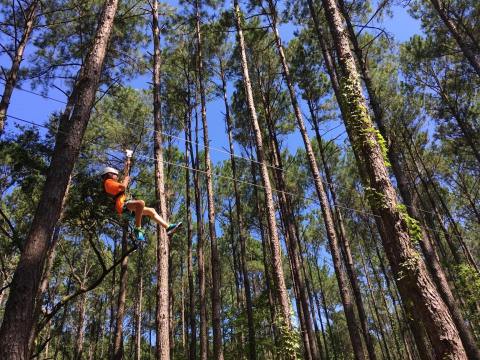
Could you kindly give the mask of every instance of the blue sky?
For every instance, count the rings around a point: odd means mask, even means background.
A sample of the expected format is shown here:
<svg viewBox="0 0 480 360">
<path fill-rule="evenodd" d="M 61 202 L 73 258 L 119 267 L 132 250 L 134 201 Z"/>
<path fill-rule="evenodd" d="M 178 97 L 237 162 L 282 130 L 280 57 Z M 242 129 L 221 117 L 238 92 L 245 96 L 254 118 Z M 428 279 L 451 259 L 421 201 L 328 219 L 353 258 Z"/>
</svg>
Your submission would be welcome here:
<svg viewBox="0 0 480 360">
<path fill-rule="evenodd" d="M 44 98 L 19 90 L 14 91 L 8 113 L 10 115 L 22 118 L 33 122 L 40 123 L 46 122 L 50 114 L 55 111 L 61 111 L 64 107 L 65 96 L 59 91 L 53 88 L 48 91 L 48 96 L 59 101 Z M 386 30 L 394 36 L 395 41 L 400 42 L 407 40 L 411 36 L 420 32 L 420 26 L 419 22 L 408 15 L 406 9 L 400 6 L 396 6 L 392 8 L 393 18 L 386 18 L 383 23 Z M 223 113 L 224 111 L 223 102 L 220 98 L 208 104 L 207 113 L 209 123 L 211 146 L 223 148 L 227 147 L 227 141 L 223 124 Z M 294 134 L 288 137 L 287 145 L 292 151 L 302 145 L 299 135 Z M 292 38 L 294 29 L 292 25 L 288 24 L 281 27 L 281 35 L 285 42 Z M 145 76 L 130 83 L 135 87 L 147 87 Z M 228 158 L 227 155 L 212 151 L 212 157 L 213 161 L 217 161 Z M 9 59 L 4 56 L 0 58 L 0 64 L 6 68 L 10 66 Z M 12 129 L 13 119 L 9 118 L 7 125 L 7 131 Z M 21 86 L 25 89 L 30 90 L 30 84 L 23 82 Z M 176 1 L 171 0 L 168 2 L 175 6 Z M 0 90 L 3 91 L 3 84 L 0 82 Z M 332 132 L 332 137 L 338 133 Z"/>
<path fill-rule="evenodd" d="M 53 112 L 59 112 L 64 109 L 65 95 L 58 90 L 51 87 L 48 92 L 49 99 L 43 98 L 25 91 L 15 90 L 13 94 L 8 112 L 8 114 L 17 117 L 36 123 L 42 124 L 45 123 Z M 224 153 L 216 151 L 212 148 L 228 148 L 227 137 L 225 133 L 223 100 L 219 98 L 209 103 L 207 107 L 207 116 L 209 125 L 211 145 L 212 149 L 211 154 L 212 160 L 216 162 L 230 159 L 228 155 Z M 393 17 L 384 19 L 383 24 L 387 32 L 393 35 L 396 42 L 402 42 L 408 40 L 412 35 L 421 33 L 419 22 L 409 16 L 406 9 L 400 6 L 394 6 L 392 9 Z M 285 143 L 293 154 L 297 148 L 304 146 L 298 131 L 288 136 Z M 281 36 L 285 42 L 292 38 L 295 28 L 288 24 L 281 27 Z M 149 79 L 144 76 L 130 82 L 130 85 L 139 88 L 147 88 Z M 10 66 L 9 58 L 0 56 L 0 65 L 8 69 Z M 15 121 L 8 117 L 6 131 L 14 131 Z M 328 135 L 334 137 L 344 130 L 341 127 L 332 132 Z M 24 82 L 20 85 L 27 90 L 31 89 L 29 82 Z M 0 83 L 0 91 L 3 92 L 3 83 Z M 177 2 L 170 0 L 169 3 L 174 4 Z M 182 141 L 179 148 L 183 148 L 183 143 Z M 231 97 L 231 86 L 229 89 Z M 374 4 L 371 8 L 375 8 Z"/>
</svg>

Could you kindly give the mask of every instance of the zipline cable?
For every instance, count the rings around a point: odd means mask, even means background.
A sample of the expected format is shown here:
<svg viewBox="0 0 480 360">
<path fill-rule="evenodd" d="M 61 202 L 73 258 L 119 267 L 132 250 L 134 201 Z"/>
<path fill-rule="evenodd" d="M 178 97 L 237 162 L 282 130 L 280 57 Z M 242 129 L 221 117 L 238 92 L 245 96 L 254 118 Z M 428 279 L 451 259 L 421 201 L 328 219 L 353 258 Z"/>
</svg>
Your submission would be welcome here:
<svg viewBox="0 0 480 360">
<path fill-rule="evenodd" d="M 179 136 L 164 132 L 150 127 L 146 127 L 146 129 L 154 133 L 158 133 L 162 135 L 170 138 L 175 139 L 202 147 L 202 148 L 211 150 L 226 154 L 235 158 L 244 160 L 248 162 L 253 163 L 257 165 L 263 165 L 262 163 L 256 160 L 232 153 L 224 149 L 202 144 L 202 143 L 191 140 L 186 139 Z M 19 90 L 47 99 L 61 103 L 66 104 L 66 102 L 61 100 L 56 99 L 42 94 L 27 90 L 19 86 L 15 87 Z M 269 164 L 265 163 L 266 166 L 277 171 L 286 172 L 287 170 L 286 168 L 282 168 Z M 405 206 L 416 209 L 421 212 L 432 215 L 436 213 L 412 206 L 406 205 Z M 330 185 L 336 187 L 336 183 L 330 183 L 323 179 L 321 181 L 326 185 Z M 16 118 L 18 121 L 22 121 L 30 124 L 39 126 L 39 124 L 33 123 L 22 119 Z M 132 121 L 124 120 L 125 124 L 136 125 Z M 327 130 L 324 134 L 320 135 L 323 136 L 327 133 L 337 128 L 337 127 Z M 307 178 L 314 180 L 311 176 L 307 175 Z M 7 84 L 2 80 L 0 80 L 0 83 Z M 339 136 L 345 133 L 345 129 Z M 15 118 L 13 115 L 9 117 Z M 42 127 L 49 128 L 44 126 Z"/>
<path fill-rule="evenodd" d="M 162 131 L 149 127 L 145 127 L 145 130 L 151 131 L 154 134 L 158 133 L 164 136 L 184 142 L 187 142 L 193 145 L 197 145 L 205 149 L 207 149 L 221 153 L 231 156 L 235 158 L 244 160 L 250 163 L 253 163 L 257 165 L 263 165 L 262 163 L 254 159 L 232 153 L 224 149 L 216 147 L 209 145 L 205 145 L 199 142 L 183 138 L 183 137 Z M 42 94 L 27 90 L 20 87 L 17 87 L 19 90 L 48 99 L 65 104 L 67 103 L 64 101 L 49 97 Z M 278 171 L 285 172 L 288 171 L 284 168 L 279 167 L 266 163 L 265 164 L 267 167 Z M 125 124 L 136 125 L 132 121 L 125 120 L 123 121 Z M 328 185 L 337 186 L 333 183 L 329 183 L 322 179 L 324 184 Z M 338 126 L 334 128 L 327 130 L 322 136 L 331 131 L 337 128 Z M 308 178 L 314 180 L 314 178 L 308 175 L 307 176 Z M 347 133 L 344 130 L 340 135 Z M 0 83 L 2 83 L 1 79 Z"/>
<path fill-rule="evenodd" d="M 218 174 L 214 174 L 216 177 L 263 189 L 267 189 L 262 185 L 257 184 L 236 178 L 228 176 Z M 319 205 L 319 200 L 314 197 L 310 197 L 298 194 L 291 192 L 272 188 L 272 191 L 276 193 L 282 193 L 291 196 L 295 198 L 302 198 L 306 200 L 309 200 Z M 163 163 L 174 166 L 179 168 L 191 170 L 206 175 L 207 173 L 205 170 L 193 168 L 182 164 L 174 163 L 163 159 Z M 6 116 L 18 121 L 33 125 L 34 126 L 41 127 L 49 130 L 53 130 L 50 127 L 30 121 L 11 115 L 6 115 Z M 348 207 L 341 205 L 336 206 L 347 210 L 351 210 L 362 214 L 371 216 L 378 217 L 378 215 L 360 210 Z M 136 155 L 136 158 L 143 158 L 141 159 L 156 161 L 155 158 L 144 155 Z M 104 153 L 111 157 L 118 157 L 110 152 L 106 151 Z M 56 129 L 56 133 L 61 133 L 66 134 L 65 132 Z M 95 142 L 91 142 L 92 144 L 101 145 Z"/>
<path fill-rule="evenodd" d="M 311 197 L 287 191 L 272 188 L 272 192 L 288 195 L 300 199 L 308 200 L 320 206 L 319 200 L 315 197 Z M 257 184 L 236 178 L 218 174 L 214 174 L 215 177 L 232 181 L 265 190 L 266 188 L 262 185 Z M 361 214 L 376 218 L 380 218 L 380 216 L 369 212 L 338 204 L 332 204 L 330 205 L 341 209 L 348 210 Z M 180 168 L 186 169 L 206 175 L 208 173 L 204 170 L 194 168 L 181 164 L 170 162 L 164 159 L 162 163 Z M 33 126 L 40 127 L 50 130 L 53 130 L 50 127 L 30 121 L 11 115 L 6 115 L 6 116 L 18 121 L 33 125 Z M 136 155 L 136 158 L 142 158 L 146 160 L 151 160 L 156 161 L 155 158 L 144 155 Z M 443 232 L 426 226 L 422 226 L 426 229 L 436 233 L 443 234 Z M 118 158 L 117 156 L 107 151 L 104 153 L 112 157 Z M 53 129 L 58 133 L 66 134 L 67 133 L 57 129 Z M 448 234 L 451 236 L 458 238 L 463 238 L 456 234 Z M 91 144 L 100 145 L 99 143 L 91 142 Z M 100 161 L 104 159 L 96 159 Z"/>
</svg>

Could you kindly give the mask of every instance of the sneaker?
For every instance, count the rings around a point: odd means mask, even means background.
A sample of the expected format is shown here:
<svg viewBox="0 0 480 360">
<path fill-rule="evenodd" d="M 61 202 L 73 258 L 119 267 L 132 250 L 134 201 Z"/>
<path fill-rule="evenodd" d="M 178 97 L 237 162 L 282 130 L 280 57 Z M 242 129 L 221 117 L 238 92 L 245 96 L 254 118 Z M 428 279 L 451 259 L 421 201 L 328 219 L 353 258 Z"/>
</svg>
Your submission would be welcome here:
<svg viewBox="0 0 480 360">
<path fill-rule="evenodd" d="M 135 236 L 138 241 L 144 241 L 145 239 L 145 233 L 143 229 L 139 227 L 136 227 L 134 230 L 134 232 Z"/>
<path fill-rule="evenodd" d="M 178 228 L 182 226 L 182 222 L 178 222 L 180 223 L 173 223 L 168 226 L 166 230 L 167 230 L 167 235 L 171 235 L 178 230 Z"/>
</svg>

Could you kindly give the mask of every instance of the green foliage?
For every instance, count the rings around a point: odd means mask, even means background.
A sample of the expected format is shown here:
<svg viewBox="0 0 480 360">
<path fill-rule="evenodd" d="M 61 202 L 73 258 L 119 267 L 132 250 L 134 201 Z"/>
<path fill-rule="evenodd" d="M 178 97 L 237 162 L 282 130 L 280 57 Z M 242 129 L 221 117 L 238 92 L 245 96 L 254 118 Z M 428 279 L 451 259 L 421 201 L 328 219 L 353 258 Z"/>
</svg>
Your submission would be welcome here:
<svg viewBox="0 0 480 360">
<path fill-rule="evenodd" d="M 34 39 L 33 43 L 34 55 L 28 70 L 35 86 L 43 86 L 46 91 L 57 78 L 64 79 L 69 86 L 73 85 L 77 73 L 80 66 L 84 61 L 96 31 L 99 18 L 104 1 L 98 0 L 91 0 L 79 2 L 74 0 L 51 0 L 46 2 L 43 10 L 42 25 L 41 30 Z M 135 75 L 141 74 L 146 71 L 146 65 L 142 51 L 146 45 L 147 34 L 142 30 L 146 24 L 146 18 L 142 16 L 139 8 L 134 0 L 126 0 L 119 3 L 109 46 L 107 50 L 101 81 L 101 85 L 111 86 L 126 80 Z"/>
<path fill-rule="evenodd" d="M 422 241 L 422 233 L 420 225 L 418 221 L 410 216 L 408 214 L 406 206 L 402 204 L 398 204 L 397 206 L 397 210 L 398 210 L 402 219 L 406 224 L 411 240 L 415 245 Z"/>
<path fill-rule="evenodd" d="M 478 184 L 479 166 L 457 121 L 464 120 L 473 130 L 473 141 L 479 141 L 480 112 L 478 82 L 446 30 L 434 17 L 428 2 L 414 1 L 410 11 L 423 20 L 424 33 L 398 46 L 385 37 L 378 38 L 369 28 L 362 28 L 359 40 L 385 114 L 388 139 L 397 138 L 411 189 L 426 208 L 422 214 L 431 214 L 439 204 L 429 202 L 435 185 L 434 201 L 441 196 L 475 257 L 479 257 L 479 209 Z M 135 149 L 131 189 L 150 206 L 155 204 L 155 186 L 152 147 L 152 94 L 148 87 L 150 59 L 149 9 L 134 1 L 123 1 L 120 6 L 96 102 L 75 169 L 60 225 L 60 237 L 48 287 L 43 297 L 42 311 L 50 311 L 61 299 L 101 276 L 102 267 L 92 247 L 93 243 L 108 268 L 120 255 L 121 228 L 110 199 L 105 198 L 97 172 L 104 164 L 122 169 L 124 148 Z M 285 46 L 291 73 L 302 95 L 301 106 L 306 118 L 329 136 L 312 142 L 317 156 L 321 145 L 333 175 L 339 210 L 343 214 L 361 290 L 378 355 L 380 343 L 379 330 L 383 330 L 381 346 L 393 348 L 397 337 L 405 331 L 405 319 L 393 316 L 405 305 L 412 306 L 410 299 L 401 304 L 389 295 L 394 286 L 378 235 L 364 198 L 380 212 L 386 206 L 385 199 L 375 188 L 362 186 L 355 159 L 342 128 L 334 132 L 341 115 L 329 81 L 306 3 L 288 1 L 278 20 L 298 24 L 293 37 Z M 295 123 L 272 37 L 259 0 L 242 4 L 248 62 L 267 161 L 271 165 L 272 139 L 278 139 L 284 178 L 301 245 L 300 253 L 309 285 L 325 335 L 318 334 L 323 348 L 329 350 L 329 358 L 350 359 L 353 354 L 335 273 L 332 269 L 323 222 L 304 149 L 296 148 Z M 242 230 L 247 239 L 246 260 L 253 300 L 253 316 L 258 359 L 270 359 L 293 353 L 298 358 L 304 357 L 298 314 L 291 312 L 293 326 L 288 328 L 278 311 L 262 185 L 256 164 L 237 157 L 236 165 L 241 204 L 237 204 L 233 193 L 232 168 L 228 154 L 214 158 L 213 174 L 221 273 L 221 304 L 225 360 L 246 357 L 248 325 L 241 269 L 237 206 L 242 205 Z M 182 131 L 200 117 L 193 3 L 182 2 L 180 9 L 161 4 L 162 48 L 161 105 L 163 131 L 164 153 L 169 219 L 184 221 L 185 227 L 170 240 L 170 286 L 174 359 L 187 358 L 189 297 L 187 264 L 185 150 Z M 44 133 L 21 127 L 4 135 L 0 144 L 0 288 L 10 281 L 41 193 L 55 138 L 53 129 Z M 32 84 L 48 90 L 52 83 L 69 88 L 92 40 L 102 1 L 42 1 L 42 15 L 20 77 L 36 77 Z M 223 94 L 219 76 L 220 63 L 225 71 L 237 155 L 256 158 L 233 31 L 231 8 L 221 9 L 218 1 L 201 1 L 201 22 L 210 131 L 224 128 Z M 125 323 L 123 336 L 125 357 L 133 358 L 136 308 L 142 306 L 142 330 L 141 345 L 144 359 L 154 352 L 156 290 L 156 227 L 146 223 L 148 241 L 143 249 L 129 256 Z M 118 298 L 119 274 L 118 267 L 86 296 L 84 347 L 100 358 L 109 358 Z M 341 104 L 346 107 L 353 135 L 350 140 L 355 151 L 375 151 L 388 167 L 387 150 L 389 145 L 371 122 L 368 107 L 361 100 L 361 86 L 350 78 L 343 78 Z M 81 303 L 79 297 L 67 305 L 37 337 L 38 350 L 43 340 L 51 338 L 49 355 L 74 358 Z M 206 197 L 203 168 L 204 148 L 198 146 L 200 215 L 195 214 L 193 187 L 190 182 L 194 314 L 199 320 L 198 257 L 197 227 L 205 225 Z M 453 269 L 456 276 L 455 295 L 463 299 L 462 310 L 471 324 L 480 330 L 477 307 L 480 296 L 480 277 L 471 266 L 463 264 Z M 291 299 L 296 295 L 285 241 L 285 229 L 279 216 L 279 231 L 285 280 Z M 471 0 L 464 0 L 450 5 L 459 11 L 473 37 L 478 36 L 472 25 L 479 6 Z M 419 220 L 411 218 L 402 204 L 396 209 L 415 247 L 422 236 Z M 371 13 L 370 2 L 346 2 L 354 24 L 365 24 Z M 417 272 L 421 254 L 414 252 L 400 264 L 399 281 Z M 207 312 L 211 310 L 211 247 L 205 246 Z M 227 137 L 212 137 L 212 146 L 225 146 Z M 2 1 L 0 18 L 9 12 L 10 2 Z M 59 115 L 53 113 L 47 127 L 54 128 Z M 141 90 L 125 85 L 134 77 Z M 139 301 L 139 281 L 143 278 L 143 301 Z M 273 187 L 278 189 L 273 170 L 269 168 Z M 441 232 L 440 224 L 432 220 L 433 231 Z M 448 247 L 443 262 L 450 269 Z M 211 317 L 209 313 L 208 334 L 211 342 Z M 12 52 L 12 45 L 4 41 L 6 51 Z M 0 301 L 0 317 L 6 301 Z M 388 3 L 379 16 L 389 12 Z M 1 20 L 0 31 L 9 25 Z M 190 169 L 190 181 L 196 169 Z"/>
<path fill-rule="evenodd" d="M 369 147 L 374 152 L 378 146 L 382 156 L 385 166 L 389 167 L 390 163 L 388 159 L 388 151 L 386 141 L 380 133 L 379 130 L 374 127 L 372 123 L 357 82 L 351 77 L 343 77 L 341 83 L 342 103 L 346 110 L 347 117 L 346 121 L 353 130 L 352 135 L 353 139 L 351 139 L 353 147 L 358 151 L 363 151 L 364 146 Z"/>
<path fill-rule="evenodd" d="M 301 357 L 300 351 L 301 347 L 300 345 L 301 341 L 300 339 L 299 332 L 293 328 L 287 325 L 286 321 L 279 315 L 277 315 L 276 322 L 276 326 L 281 334 L 280 339 L 280 343 L 277 352 L 290 359 L 293 358 Z"/>
<path fill-rule="evenodd" d="M 476 327 L 480 327 L 480 315 L 477 307 L 480 296 L 480 275 L 475 268 L 474 268 L 469 264 L 463 263 L 454 267 L 458 283 L 458 295 L 465 303 L 467 307 L 467 317 Z"/>
</svg>

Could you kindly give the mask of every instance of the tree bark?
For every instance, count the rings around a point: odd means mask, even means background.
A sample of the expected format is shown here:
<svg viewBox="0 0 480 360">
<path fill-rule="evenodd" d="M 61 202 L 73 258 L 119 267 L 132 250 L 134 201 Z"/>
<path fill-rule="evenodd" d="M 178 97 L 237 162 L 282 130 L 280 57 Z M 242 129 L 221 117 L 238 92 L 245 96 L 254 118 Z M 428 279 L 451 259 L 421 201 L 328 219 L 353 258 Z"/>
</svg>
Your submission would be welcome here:
<svg viewBox="0 0 480 360">
<path fill-rule="evenodd" d="M 244 87 L 251 123 L 255 136 L 257 160 L 260 164 L 261 174 L 263 184 L 265 191 L 269 237 L 272 245 L 272 262 L 274 278 L 278 301 L 280 309 L 280 321 L 281 325 L 282 338 L 286 337 L 290 331 L 291 327 L 290 314 L 290 306 L 282 267 L 281 250 L 280 243 L 277 231 L 277 225 L 275 215 L 275 209 L 273 201 L 272 190 L 264 154 L 263 140 L 256 112 L 248 67 L 244 39 L 241 24 L 241 15 L 238 0 L 234 0 L 234 8 L 237 34 L 241 55 L 241 62 Z M 291 358 L 295 358 L 294 352 L 288 352 L 284 357 Z"/>
<path fill-rule="evenodd" d="M 270 240 L 267 236 L 264 227 L 264 212 L 260 204 L 260 199 L 257 184 L 257 179 L 255 165 L 252 161 L 251 164 L 252 182 L 255 186 L 254 192 L 255 196 L 255 205 L 258 215 L 258 219 L 259 231 L 261 239 L 265 281 L 266 288 L 268 296 L 268 301 L 270 316 L 270 335 L 273 336 L 275 344 L 278 348 L 279 342 L 276 325 L 276 304 L 274 300 L 272 288 L 272 284 L 270 272 L 270 262 L 268 257 L 267 246 L 271 249 Z"/>
<path fill-rule="evenodd" d="M 333 178 L 326 157 L 322 138 L 321 137 L 318 125 L 318 120 L 312 106 L 309 100 L 308 105 L 317 140 L 320 155 L 327 185 L 329 189 L 332 201 L 332 213 L 335 214 L 336 226 L 338 236 L 343 251 L 346 270 L 353 293 L 358 313 L 362 332 L 370 359 L 375 360 L 376 358 L 375 350 L 372 337 L 369 332 L 367 322 L 367 318 L 358 280 L 353 263 L 353 259 L 350 248 L 350 241 L 346 232 L 343 217 L 339 209 L 338 205 L 336 192 L 333 185 Z"/>
<path fill-rule="evenodd" d="M 327 47 L 327 44 L 312 0 L 307 0 L 311 16 L 314 24 L 314 28 L 319 42 L 327 71 L 330 78 L 332 87 L 340 109 L 344 123 L 347 118 L 347 109 L 343 106 L 340 84 L 338 77 L 337 69 L 331 54 Z M 415 321 L 410 321 L 411 317 L 407 315 L 408 322 L 411 327 L 415 337 L 420 355 L 422 359 L 428 359 L 425 345 L 423 341 L 425 338 L 423 328 Z"/>
<path fill-rule="evenodd" d="M 341 264 L 340 247 L 335 230 L 332 213 L 331 213 L 327 197 L 316 161 L 311 143 L 305 125 L 297 98 L 295 89 L 293 84 L 277 27 L 276 10 L 272 0 L 268 0 L 270 13 L 272 18 L 271 24 L 272 26 L 277 48 L 283 69 L 283 76 L 288 88 L 293 109 L 304 143 L 309 164 L 313 177 L 316 191 L 319 199 L 332 257 L 344 307 L 350 338 L 356 359 L 364 359 L 364 352 L 362 343 L 357 334 L 358 322 L 351 302 L 352 296 L 348 287 L 345 273 Z M 369 355 L 375 359 L 375 353 Z M 318 359 L 318 348 L 316 355 Z"/>
<path fill-rule="evenodd" d="M 78 320 L 76 336 L 74 354 L 74 360 L 81 360 L 83 353 L 83 348 L 85 331 L 84 327 L 85 323 L 85 316 L 87 301 L 87 294 L 83 294 L 80 298 L 78 309 Z"/>
<path fill-rule="evenodd" d="M 24 18 L 25 23 L 22 35 L 18 44 L 15 43 L 15 53 L 12 59 L 12 64 L 6 76 L 6 81 L 0 104 L 0 135 L 3 133 L 6 120 L 6 116 L 12 94 L 18 79 L 18 74 L 23 57 L 24 51 L 33 29 L 36 18 L 37 7 L 40 2 L 39 0 L 32 0 L 25 11 Z M 13 40 L 16 42 L 16 39 Z"/>
<path fill-rule="evenodd" d="M 0 329 L 0 358 L 8 360 L 27 359 L 29 352 L 28 345 L 29 335 L 37 319 L 33 316 L 36 302 L 35 296 L 41 281 L 48 245 L 48 241 L 51 237 L 54 227 L 60 216 L 62 204 L 73 168 L 78 155 L 83 136 L 90 117 L 110 36 L 117 7 L 118 0 L 106 0 L 100 18 L 96 34 L 92 42 L 92 47 L 86 58 L 78 80 L 69 99 L 69 107 L 61 117 L 54 151 L 41 197 L 18 264 L 13 279 L 2 325 Z"/>
<path fill-rule="evenodd" d="M 301 329 L 302 327 L 302 338 L 305 344 L 306 358 L 311 358 L 317 360 L 320 356 L 313 328 L 313 321 L 311 317 L 309 301 L 304 277 L 301 271 L 301 261 L 299 247 L 299 239 L 297 238 L 293 220 L 294 218 L 293 208 L 290 200 L 286 195 L 287 188 L 285 182 L 283 165 L 281 161 L 281 156 L 280 149 L 274 128 L 270 105 L 266 99 L 261 83 L 262 99 L 266 114 L 267 126 L 270 138 L 272 157 L 272 163 L 274 167 L 274 176 L 279 194 L 278 198 L 282 222 L 285 230 L 285 238 L 291 265 L 291 272 L 297 289 L 296 293 L 298 302 L 301 307 L 299 310 Z"/>
<path fill-rule="evenodd" d="M 123 323 L 125 315 L 125 306 L 127 289 L 128 271 L 128 256 L 126 256 L 121 263 L 120 274 L 120 284 L 117 303 L 117 310 L 115 322 L 115 331 L 113 344 L 113 360 L 119 360 L 123 359 L 124 354 L 123 343 Z M 127 252 L 128 244 L 128 229 L 125 225 L 123 229 L 122 240 L 122 255 Z"/>
<path fill-rule="evenodd" d="M 56 254 L 56 247 L 59 239 L 60 229 L 60 219 L 59 222 L 55 228 L 49 246 L 45 268 L 42 277 L 43 278 L 36 297 L 37 300 L 36 305 L 34 312 L 34 317 L 38 319 L 42 309 L 43 303 L 42 298 L 47 290 L 50 278 L 51 271 L 53 267 Z M 32 356 L 34 351 L 34 344 L 37 337 L 42 328 L 39 323 L 32 328 L 29 342 L 30 356 Z M 69 196 L 66 195 L 64 199 L 64 205 L 65 203 L 65 199 Z M 67 189 L 67 194 L 68 192 L 69 186 Z M 63 211 L 61 216 L 62 218 Z"/>
<path fill-rule="evenodd" d="M 200 360 L 207 360 L 208 344 L 208 339 L 207 328 L 208 324 L 206 306 L 206 286 L 205 265 L 204 242 L 204 233 L 201 191 L 199 183 L 199 162 L 198 139 L 198 114 L 195 113 L 196 127 L 196 156 L 193 155 L 193 146 L 190 146 L 190 150 L 192 166 L 196 169 L 193 175 L 195 200 L 195 204 L 197 228 L 197 251 L 198 273 L 200 323 L 199 335 L 200 339 Z M 190 131 L 190 144 L 192 144 L 192 137 Z"/>
<path fill-rule="evenodd" d="M 217 360 L 223 360 L 222 328 L 221 321 L 221 301 L 220 297 L 221 279 L 220 262 L 218 253 L 216 232 L 215 225 L 215 212 L 212 173 L 209 146 L 209 141 L 208 126 L 206 114 L 206 91 L 204 87 L 204 62 L 202 50 L 202 44 L 200 20 L 200 0 L 195 0 L 196 22 L 197 60 L 198 80 L 201 104 L 201 110 L 204 142 L 205 148 L 205 171 L 207 187 L 207 199 L 208 211 L 209 231 L 211 247 L 211 266 L 212 286 L 211 291 L 212 313 L 213 341 L 213 346 L 214 358 Z"/>
<path fill-rule="evenodd" d="M 342 96 L 341 101 L 347 110 L 345 125 L 356 156 L 362 163 L 358 166 L 364 166 L 368 177 L 364 179 L 371 208 L 375 215 L 375 219 L 381 232 L 383 244 L 404 302 L 409 302 L 415 307 L 423 322 L 431 340 L 436 356 L 454 359 L 466 359 L 466 354 L 455 325 L 445 304 L 441 298 L 429 276 L 423 260 L 413 247 L 411 230 L 407 222 L 406 213 L 402 213 L 396 198 L 396 193 L 390 180 L 379 140 L 380 135 L 375 132 L 369 116 L 359 81 L 357 70 L 338 7 L 334 0 L 322 0 L 331 32 L 334 39 L 342 75 Z"/>
<path fill-rule="evenodd" d="M 163 219 L 167 220 L 167 209 L 165 191 L 165 178 L 163 166 L 163 127 L 161 115 L 161 63 L 160 32 L 158 10 L 158 0 L 153 0 L 151 4 L 152 20 L 152 33 L 154 46 L 153 61 L 153 105 L 154 127 L 155 188 L 155 192 L 157 204 L 157 210 L 159 214 Z M 156 253 L 157 267 L 156 272 L 157 278 L 156 301 L 156 360 L 170 360 L 170 330 L 169 311 L 170 307 L 169 290 L 169 240 L 167 236 L 165 228 L 157 224 L 157 240 Z"/>
<path fill-rule="evenodd" d="M 387 131 L 387 127 L 384 119 L 384 112 L 380 100 L 377 95 L 362 51 L 359 45 L 352 25 L 348 13 L 344 7 L 343 1 L 340 1 L 342 12 L 346 20 L 347 27 L 356 57 L 360 67 L 365 86 L 369 95 L 370 105 L 374 114 L 374 118 L 380 132 L 389 145 L 388 156 L 396 179 L 400 194 L 407 208 L 408 215 L 415 219 L 421 220 L 417 198 L 412 194 L 409 188 L 405 170 L 402 165 L 400 159 L 401 158 L 399 145 L 395 136 L 391 136 Z M 425 257 L 427 267 L 432 277 L 443 300 L 447 306 L 451 314 L 459 333 L 468 356 L 473 359 L 480 359 L 480 352 L 470 328 L 463 318 L 459 307 L 454 298 L 450 288 L 444 271 L 441 265 L 437 254 L 425 229 L 422 226 L 422 235 L 419 242 L 423 253 Z M 478 150 L 475 145 L 471 129 L 456 112 L 453 106 L 449 106 L 479 162 L 480 158 Z M 464 249 L 468 260 L 476 267 L 476 265 L 468 249 L 464 244 L 459 232 L 457 233 Z M 444 91 L 440 90 L 445 103 L 450 104 L 450 101 Z M 456 228 L 456 223 L 452 223 Z M 432 3 L 438 1 L 432 0 Z"/>
<path fill-rule="evenodd" d="M 413 336 L 420 359 L 425 360 L 433 360 L 430 341 L 429 340 L 424 327 L 422 323 L 417 321 L 415 317 L 410 315 L 409 309 L 407 309 L 408 304 L 399 301 L 403 316 L 403 321 L 408 324 Z M 396 293 L 396 298 L 399 299 L 398 288 L 392 288 L 390 279 L 393 275 L 388 273 L 382 256 L 380 252 L 380 248 L 375 237 L 373 227 L 367 218 L 364 218 L 364 222 L 367 224 L 372 242 L 375 246 L 377 256 L 379 260 L 379 264 L 388 289 L 389 289 L 391 298 L 394 299 Z"/>
<path fill-rule="evenodd" d="M 249 360 L 256 360 L 257 356 L 256 355 L 255 332 L 253 316 L 253 307 L 251 290 L 246 259 L 246 241 L 245 230 L 243 221 L 242 204 L 238 188 L 238 184 L 235 180 L 233 184 L 234 188 L 236 210 L 236 216 L 238 227 L 238 231 L 240 243 L 240 265 L 242 276 L 245 295 L 248 332 L 248 356 Z M 222 61 L 220 59 L 220 67 L 222 84 L 222 88 L 225 107 L 225 117 L 226 121 L 228 138 L 229 142 L 230 158 L 232 169 L 232 177 L 237 180 L 237 174 L 232 132 L 232 123 L 229 106 L 227 98 L 227 85 Z"/>
<path fill-rule="evenodd" d="M 142 342 L 142 312 L 143 290 L 143 263 L 144 259 L 143 255 L 143 251 L 144 250 L 140 249 L 137 259 L 137 276 L 138 280 L 137 297 L 137 302 L 135 306 L 135 360 L 141 360 L 142 348 L 141 344 Z"/>
<path fill-rule="evenodd" d="M 190 154 L 193 160 L 193 153 L 191 141 L 191 110 L 190 99 L 190 83 L 188 83 L 187 99 L 187 106 L 188 112 L 185 117 L 186 120 L 185 125 L 185 174 L 186 194 L 185 201 L 187 225 L 187 270 L 189 294 L 188 314 L 190 331 L 188 360 L 196 360 L 196 327 L 195 304 L 194 269 L 193 271 L 193 236 L 192 231 L 191 202 L 191 194 L 189 154 Z"/>
</svg>

